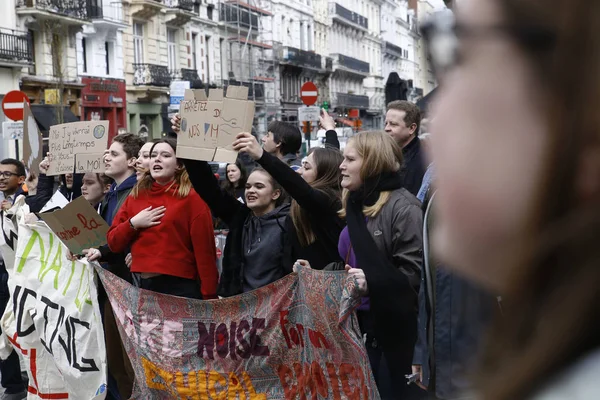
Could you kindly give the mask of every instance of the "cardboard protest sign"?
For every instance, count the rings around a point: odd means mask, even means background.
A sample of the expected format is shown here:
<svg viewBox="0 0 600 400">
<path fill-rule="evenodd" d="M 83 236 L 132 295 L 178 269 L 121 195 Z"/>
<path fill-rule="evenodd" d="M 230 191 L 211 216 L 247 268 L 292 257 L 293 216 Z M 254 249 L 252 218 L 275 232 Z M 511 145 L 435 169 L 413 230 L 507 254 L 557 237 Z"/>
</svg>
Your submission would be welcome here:
<svg viewBox="0 0 600 400">
<path fill-rule="evenodd" d="M 344 399 L 371 400 L 380 398 L 374 381 L 354 310 L 360 301 L 354 281 L 342 272 L 327 272 L 304 269 L 258 290 L 222 300 L 201 301 L 165 295 L 137 288 L 97 266 L 97 271 L 108 294 L 121 336 L 135 372 L 133 399 L 314 399 Z"/>
<path fill-rule="evenodd" d="M 23 159 L 25 163 L 25 167 L 31 172 L 39 175 L 39 165 L 42 160 L 43 144 L 42 136 L 39 131 L 36 121 L 27 102 L 24 102 L 23 148 Z"/>
<path fill-rule="evenodd" d="M 96 248 L 107 243 L 106 237 L 109 227 L 96 211 L 82 195 L 67 205 L 63 209 L 48 213 L 38 214 L 50 228 L 73 254 L 82 254 L 83 249 Z"/>
<path fill-rule="evenodd" d="M 69 173 L 104 172 L 104 164 L 102 160 L 103 154 L 107 146 L 109 121 L 83 121 L 57 125 L 50 127 L 49 136 L 50 164 L 47 175 L 51 176 Z"/>
<path fill-rule="evenodd" d="M 97 296 L 97 289 L 93 267 L 81 261 L 70 261 L 66 259 L 67 250 L 50 230 L 42 222 L 31 225 L 19 224 L 18 229 L 19 238 L 14 265 L 6 266 L 9 273 L 8 283 L 11 299 L 1 319 L 0 357 L 6 359 L 14 349 L 24 358 L 28 378 L 28 399 L 83 399 L 100 400 L 105 398 L 107 390 L 106 363 L 106 352 Z"/>
<path fill-rule="evenodd" d="M 248 88 L 244 86 L 236 86 L 230 85 L 227 89 L 227 94 L 224 98 L 221 89 L 210 89 L 208 98 L 203 90 L 186 90 L 184 98 L 180 105 L 181 127 L 181 133 L 178 137 L 177 157 L 191 159 L 208 161 L 235 162 L 238 154 L 231 148 L 238 132 L 251 132 L 254 115 L 255 102 L 247 100 L 248 94 Z"/>
</svg>

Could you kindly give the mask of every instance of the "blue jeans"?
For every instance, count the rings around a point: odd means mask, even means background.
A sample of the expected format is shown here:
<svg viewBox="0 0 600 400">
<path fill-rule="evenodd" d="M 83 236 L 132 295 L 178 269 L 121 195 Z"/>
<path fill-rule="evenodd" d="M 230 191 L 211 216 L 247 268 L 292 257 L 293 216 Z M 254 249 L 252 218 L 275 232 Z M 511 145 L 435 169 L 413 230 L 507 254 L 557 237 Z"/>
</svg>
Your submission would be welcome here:
<svg viewBox="0 0 600 400">
<path fill-rule="evenodd" d="M 22 378 L 20 364 L 18 354 L 13 350 L 10 355 L 6 360 L 0 360 L 0 384 L 5 390 L 5 394 L 15 394 L 23 392 L 26 390 L 26 384 Z M 8 274 L 2 265 L 0 268 L 0 315 L 2 315 L 10 300 L 10 295 L 7 284 Z"/>
</svg>

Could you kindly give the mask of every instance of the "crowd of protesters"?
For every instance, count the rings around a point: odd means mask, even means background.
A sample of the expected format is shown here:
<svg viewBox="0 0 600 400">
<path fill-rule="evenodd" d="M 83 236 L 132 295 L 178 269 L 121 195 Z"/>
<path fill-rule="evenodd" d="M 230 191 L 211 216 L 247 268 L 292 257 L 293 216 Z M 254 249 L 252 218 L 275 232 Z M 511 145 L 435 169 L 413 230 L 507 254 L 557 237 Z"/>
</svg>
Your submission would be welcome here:
<svg viewBox="0 0 600 400">
<path fill-rule="evenodd" d="M 261 144 L 251 132 L 238 133 L 232 147 L 241 157 L 228 165 L 221 183 L 207 162 L 176 158 L 176 139 L 168 138 L 146 143 L 133 134 L 117 135 L 104 156 L 106 173 L 47 177 L 48 159 L 39 164 L 40 176 L 28 176 L 22 163 L 9 158 L 0 162 L 0 188 L 4 212 L 22 195 L 32 212 L 39 212 L 57 190 L 69 201 L 83 195 L 110 226 L 105 247 L 86 250 L 83 255 L 138 287 L 165 294 L 205 300 L 233 296 L 263 287 L 301 268 L 344 271 L 356 281 L 362 301 L 356 313 L 375 380 L 383 399 L 461 398 L 506 399 L 600 398 L 600 387 L 594 378 L 600 370 L 597 314 L 599 274 L 595 242 L 599 226 L 600 170 L 598 113 L 591 107 L 598 103 L 598 45 L 600 5 L 569 4 L 570 13 L 561 12 L 564 0 L 557 0 L 552 8 L 542 1 L 482 0 L 463 8 L 458 21 L 449 23 L 446 14 L 423 28 L 442 87 L 424 128 L 419 108 L 407 101 L 392 101 L 386 108 L 385 131 L 365 131 L 352 136 L 341 150 L 333 119 L 323 111 L 319 124 L 327 131 L 324 146 L 312 149 L 303 160 L 299 155 L 302 139 L 299 129 L 286 123 L 272 122 Z M 109 303 L 100 292 L 109 370 L 109 399 L 128 399 L 135 379 Z M 15 352 L 0 364 L 4 398 L 22 398 L 25 388 Z M 215 221 L 228 230 L 220 274 L 216 268 Z M 576 34 L 582 37 L 579 47 L 587 63 L 573 59 L 568 42 Z M 1 269 L 0 309 L 8 304 L 7 272 Z M 564 70 L 578 75 L 576 82 L 562 78 Z M 180 132 L 180 118 L 172 118 L 173 132 Z M 512 78 L 501 82 L 494 78 L 500 72 Z M 465 40 L 464 32 L 472 33 L 481 40 Z"/>
</svg>

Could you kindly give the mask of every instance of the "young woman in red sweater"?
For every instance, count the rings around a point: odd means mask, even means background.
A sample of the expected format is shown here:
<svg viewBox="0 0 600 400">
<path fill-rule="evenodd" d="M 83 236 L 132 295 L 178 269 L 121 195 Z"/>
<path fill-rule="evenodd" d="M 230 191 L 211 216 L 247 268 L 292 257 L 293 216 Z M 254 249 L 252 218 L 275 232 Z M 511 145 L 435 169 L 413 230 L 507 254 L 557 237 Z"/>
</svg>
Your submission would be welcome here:
<svg viewBox="0 0 600 400">
<path fill-rule="evenodd" d="M 210 210 L 206 204 L 193 189 L 183 164 L 175 157 L 176 141 L 170 138 L 158 140 L 151 149 L 150 169 L 137 184 L 118 212 L 108 233 L 108 245 L 114 253 L 123 253 L 130 247 L 132 257 L 131 272 L 141 273 L 141 288 L 167 294 L 200 299 L 215 299 L 218 280 L 218 272 L 216 266 L 216 250 Z"/>
</svg>

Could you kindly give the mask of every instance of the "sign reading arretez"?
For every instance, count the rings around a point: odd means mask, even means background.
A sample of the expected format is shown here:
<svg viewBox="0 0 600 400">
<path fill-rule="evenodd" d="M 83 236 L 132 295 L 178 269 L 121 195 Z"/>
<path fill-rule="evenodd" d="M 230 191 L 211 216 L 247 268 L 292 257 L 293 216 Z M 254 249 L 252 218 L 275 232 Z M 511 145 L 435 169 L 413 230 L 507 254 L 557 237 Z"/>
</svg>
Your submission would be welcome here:
<svg viewBox="0 0 600 400">
<path fill-rule="evenodd" d="M 104 151 L 107 147 L 109 125 L 109 121 L 84 121 L 50 126 L 49 139 L 50 164 L 47 175 L 51 176 L 69 173 L 104 172 L 104 163 L 102 159 Z"/>
</svg>

